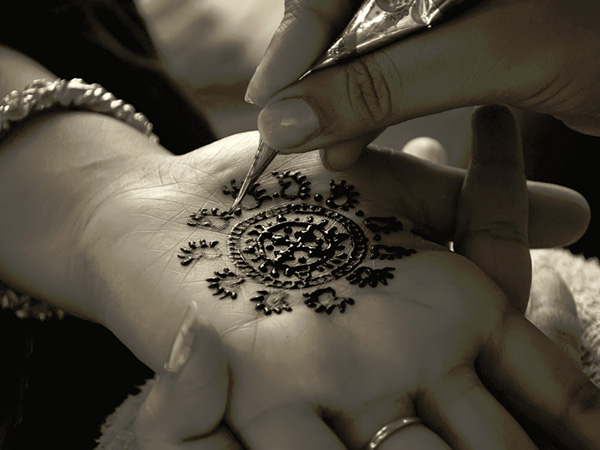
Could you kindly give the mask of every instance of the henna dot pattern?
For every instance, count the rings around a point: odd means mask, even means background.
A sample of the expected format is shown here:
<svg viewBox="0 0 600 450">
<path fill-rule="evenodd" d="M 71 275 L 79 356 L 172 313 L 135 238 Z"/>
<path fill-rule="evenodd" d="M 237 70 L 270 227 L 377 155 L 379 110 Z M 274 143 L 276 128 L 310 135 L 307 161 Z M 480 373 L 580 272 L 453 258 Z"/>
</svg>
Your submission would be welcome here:
<svg viewBox="0 0 600 450">
<path fill-rule="evenodd" d="M 280 191 L 273 197 L 289 200 L 298 200 L 296 199 L 304 200 L 308 199 L 310 195 L 310 182 L 305 175 L 303 175 L 298 171 L 287 171 L 283 172 L 271 172 L 277 179 L 280 186 Z"/>
<path fill-rule="evenodd" d="M 355 301 L 351 298 L 343 297 L 338 297 L 335 290 L 330 287 L 319 289 L 309 293 L 304 293 L 303 295 L 306 299 L 305 304 L 317 312 L 325 312 L 330 315 L 337 307 L 341 313 L 345 312 L 346 305 L 353 305 Z"/>
<path fill-rule="evenodd" d="M 267 194 L 265 189 L 261 188 L 259 183 L 255 183 L 248 191 L 242 202 L 244 210 L 253 210 L 259 208 L 263 203 L 272 199 L 272 197 Z M 237 185 L 237 181 L 233 178 L 230 182 L 229 186 L 222 186 L 222 192 L 226 195 L 228 195 L 235 199 L 236 199 L 241 187 Z M 236 215 L 241 214 L 241 208 L 238 214 L 236 209 Z"/>
<path fill-rule="evenodd" d="M 203 239 L 199 241 L 189 241 L 188 245 L 180 248 L 181 253 L 176 256 L 181 259 L 180 264 L 186 266 L 205 257 L 213 260 L 222 256 L 221 252 L 214 248 L 220 243 L 216 240 L 210 241 Z"/>
<path fill-rule="evenodd" d="M 370 259 L 389 260 L 394 260 L 399 259 L 410 256 L 416 253 L 416 250 L 412 249 L 407 249 L 401 246 L 391 246 L 383 245 L 377 244 L 379 245 L 375 245 L 371 248 L 371 252 Z"/>
<path fill-rule="evenodd" d="M 216 231 L 221 231 L 225 229 L 229 226 L 229 221 L 234 217 L 225 211 L 223 211 L 218 208 L 213 208 L 210 210 L 204 208 L 190 216 L 191 220 L 186 225 L 193 227 L 199 227 L 209 229 Z"/>
<path fill-rule="evenodd" d="M 354 208 L 358 200 L 359 193 L 354 190 L 354 185 L 347 185 L 345 180 L 341 180 L 338 184 L 334 180 L 330 180 L 330 192 L 326 202 L 327 206 L 333 209 L 340 209 L 344 211 L 349 211 L 350 208 Z"/>
<path fill-rule="evenodd" d="M 368 242 L 361 228 L 349 218 L 330 209 L 315 205 L 301 204 L 291 204 L 266 210 L 235 225 L 231 230 L 228 241 L 229 255 L 237 267 L 247 276 L 269 286 L 281 288 L 300 288 L 317 285 L 340 278 L 350 272 L 361 263 L 365 256 Z"/>
<path fill-rule="evenodd" d="M 311 182 L 298 171 L 271 172 L 279 185 L 269 195 L 257 182 L 249 191 L 244 204 L 231 213 L 215 208 L 204 208 L 190 216 L 189 226 L 219 232 L 228 229 L 227 252 L 236 269 L 227 267 L 206 279 L 208 288 L 220 299 L 236 299 L 240 294 L 242 284 L 250 279 L 266 286 L 258 291 L 249 300 L 256 310 L 268 315 L 292 311 L 290 289 L 307 289 L 302 294 L 306 306 L 320 313 L 345 312 L 348 306 L 355 303 L 352 298 L 340 296 L 326 283 L 346 277 L 349 284 L 361 287 L 387 285 L 394 277 L 392 266 L 379 269 L 360 265 L 367 256 L 374 261 L 391 261 L 411 256 L 416 250 L 391 245 L 386 236 L 403 230 L 403 224 L 394 217 L 366 217 L 363 210 L 357 209 L 359 193 L 344 180 L 330 180 L 328 192 L 311 194 Z M 181 265 L 187 266 L 204 258 L 217 259 L 223 256 L 219 242 L 200 239 L 183 246 L 177 255 Z M 222 194 L 236 198 L 240 189 L 235 178 L 222 188 Z M 274 199 L 296 202 L 258 212 L 251 211 Z M 361 225 L 343 214 L 353 209 Z"/>
<path fill-rule="evenodd" d="M 389 279 L 393 279 L 394 275 L 390 273 L 395 268 L 388 267 L 381 269 L 373 269 L 364 266 L 358 268 L 356 271 L 347 276 L 347 280 L 352 284 L 358 284 L 362 288 L 368 285 L 371 287 L 376 287 L 380 284 L 387 285 Z"/>
<path fill-rule="evenodd" d="M 228 297 L 232 299 L 236 299 L 239 292 L 239 286 L 246 281 L 244 278 L 229 270 L 229 268 L 225 268 L 221 272 L 217 271 L 214 272 L 215 277 L 213 277 L 206 279 L 209 288 L 216 291 L 212 294 L 216 296 L 220 295 L 219 299 L 224 299 Z"/>
<path fill-rule="evenodd" d="M 258 290 L 255 297 L 250 298 L 250 301 L 256 302 L 255 309 L 263 311 L 265 315 L 269 315 L 273 312 L 280 314 L 284 311 L 293 311 L 287 300 L 288 294 L 284 291 L 271 292 L 267 290 Z"/>
</svg>

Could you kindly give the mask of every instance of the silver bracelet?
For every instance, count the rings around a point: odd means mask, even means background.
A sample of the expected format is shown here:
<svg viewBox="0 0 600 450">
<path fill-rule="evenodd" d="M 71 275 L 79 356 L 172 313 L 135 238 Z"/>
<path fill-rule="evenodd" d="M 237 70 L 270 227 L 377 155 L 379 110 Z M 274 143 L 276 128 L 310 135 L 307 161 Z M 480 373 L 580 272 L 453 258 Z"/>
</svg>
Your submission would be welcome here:
<svg viewBox="0 0 600 450">
<path fill-rule="evenodd" d="M 158 142 L 158 137 L 152 132 L 153 126 L 144 114 L 137 112 L 133 106 L 119 99 L 98 84 L 89 84 L 78 77 L 70 80 L 58 79 L 54 80 L 38 79 L 29 84 L 21 91 L 13 91 L 0 101 L 0 140 L 8 134 L 11 124 L 23 121 L 39 112 L 61 110 L 81 110 L 105 114 L 123 121 L 141 132 L 154 142 Z M 13 311 L 17 317 L 24 319 L 36 319 L 44 321 L 54 318 L 62 319 L 66 313 L 61 310 L 28 295 L 19 293 L 0 281 L 0 309 L 8 309 Z"/>
<path fill-rule="evenodd" d="M 22 121 L 31 116 L 42 111 L 65 110 L 81 110 L 105 114 L 125 122 L 149 137 L 153 142 L 158 142 L 157 136 L 152 133 L 153 126 L 144 114 L 137 112 L 133 106 L 117 98 L 99 84 L 89 84 L 78 77 L 70 80 L 58 79 L 54 80 L 42 79 L 35 80 L 29 84 L 21 91 L 13 91 L 0 101 L 0 139 L 4 137 L 9 131 L 11 124 Z"/>
</svg>

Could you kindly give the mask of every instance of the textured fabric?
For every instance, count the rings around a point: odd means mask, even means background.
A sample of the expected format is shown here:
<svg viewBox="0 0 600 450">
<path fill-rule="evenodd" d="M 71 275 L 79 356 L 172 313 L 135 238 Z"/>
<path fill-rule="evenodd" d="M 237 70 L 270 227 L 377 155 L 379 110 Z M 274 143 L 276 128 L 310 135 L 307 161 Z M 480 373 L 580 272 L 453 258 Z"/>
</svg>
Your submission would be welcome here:
<svg viewBox="0 0 600 450">
<path fill-rule="evenodd" d="M 544 287 L 544 277 L 560 277 L 569 291 L 557 294 L 562 297 L 562 302 L 556 302 L 553 296 L 537 296 L 536 301 L 536 311 L 528 311 L 528 318 L 547 334 L 552 335 L 559 331 L 558 335 L 565 334 L 580 334 L 580 350 L 584 371 L 595 384 L 600 388 L 600 265 L 597 258 L 587 259 L 580 256 L 574 256 L 571 252 L 561 249 L 531 251 L 534 267 L 532 296 L 546 291 Z M 137 411 L 151 389 L 153 381 L 152 379 L 141 388 L 140 394 L 129 396 L 107 419 L 102 428 L 102 435 L 99 440 L 98 450 L 136 450 L 133 426 Z M 575 323 L 570 316 L 566 321 L 562 316 L 576 313 Z M 564 301 L 571 293 L 574 304 Z"/>
</svg>

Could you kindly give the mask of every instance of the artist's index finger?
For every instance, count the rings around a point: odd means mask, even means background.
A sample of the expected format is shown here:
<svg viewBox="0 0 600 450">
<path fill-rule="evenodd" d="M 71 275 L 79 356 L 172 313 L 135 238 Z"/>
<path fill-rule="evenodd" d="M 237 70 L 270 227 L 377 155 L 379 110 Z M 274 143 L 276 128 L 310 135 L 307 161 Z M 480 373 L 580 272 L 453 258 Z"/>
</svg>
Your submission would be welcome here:
<svg viewBox="0 0 600 450">
<path fill-rule="evenodd" d="M 300 78 L 310 67 L 327 49 L 341 32 L 361 3 L 356 0 L 287 0 L 283 18 L 249 84 L 246 94 L 246 100 L 262 107 L 273 94 Z"/>
</svg>

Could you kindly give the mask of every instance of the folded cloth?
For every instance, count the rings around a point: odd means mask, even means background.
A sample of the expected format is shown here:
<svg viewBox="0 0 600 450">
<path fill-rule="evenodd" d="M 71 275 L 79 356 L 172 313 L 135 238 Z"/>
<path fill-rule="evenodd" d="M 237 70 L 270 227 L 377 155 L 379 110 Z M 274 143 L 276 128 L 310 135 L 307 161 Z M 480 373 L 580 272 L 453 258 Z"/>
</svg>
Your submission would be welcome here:
<svg viewBox="0 0 600 450">
<path fill-rule="evenodd" d="M 564 249 L 532 250 L 533 278 L 530 304 L 526 317 L 570 355 L 581 360 L 584 372 L 600 388 L 600 264 L 597 258 L 589 259 L 575 255 Z M 140 406 L 152 388 L 154 380 L 152 379 L 141 387 L 139 394 L 130 396 L 108 417 L 102 427 L 97 449 L 114 450 L 133 450 L 137 448 L 134 430 L 135 417 Z"/>
</svg>

